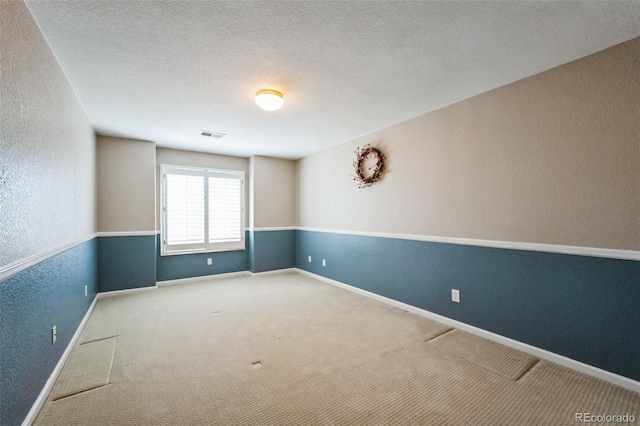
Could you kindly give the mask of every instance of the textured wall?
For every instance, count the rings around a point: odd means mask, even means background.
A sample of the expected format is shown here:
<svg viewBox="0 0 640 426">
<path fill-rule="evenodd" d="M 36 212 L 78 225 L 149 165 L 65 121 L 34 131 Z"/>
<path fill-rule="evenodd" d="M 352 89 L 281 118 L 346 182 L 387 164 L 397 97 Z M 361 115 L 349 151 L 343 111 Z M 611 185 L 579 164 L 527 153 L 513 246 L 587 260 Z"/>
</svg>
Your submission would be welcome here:
<svg viewBox="0 0 640 426">
<path fill-rule="evenodd" d="M 81 106 L 57 61 L 24 3 L 16 1 L 1 1 L 0 6 L 0 91 L 2 98 L 0 107 L 0 266 L 79 240 L 96 231 L 95 188 L 95 135 Z"/>
<path fill-rule="evenodd" d="M 292 268 L 296 266 L 296 230 L 286 230 L 252 231 L 248 232 L 248 267 L 251 272 L 255 273 L 283 269 Z"/>
<path fill-rule="evenodd" d="M 143 231 L 156 231 L 155 181 L 156 175 L 155 144 L 151 142 L 102 136 L 97 137 L 97 186 L 98 208 L 98 231 L 102 232 Z"/>
<path fill-rule="evenodd" d="M 319 228 L 414 234 L 636 250 L 640 249 L 640 105 L 640 39 L 635 39 L 596 54 L 382 130 L 300 160 L 299 172 L 300 226 Z M 389 171 L 383 181 L 365 189 L 356 189 L 351 177 L 354 148 L 371 142 L 387 154 Z"/>
<path fill-rule="evenodd" d="M 156 282 L 156 235 L 143 235 L 139 236 L 111 236 L 98 238 L 98 287 L 100 292 L 155 286 Z"/>
<path fill-rule="evenodd" d="M 19 1 L 1 1 L 0 9 L 0 267 L 79 240 L 96 231 L 95 166 L 95 135 L 75 94 L 25 5 Z M 97 290 L 97 241 L 92 239 L 17 273 L 0 284 L 0 425 L 16 425 L 21 423 L 42 389 L 90 305 Z M 58 342 L 51 345 L 51 329 L 55 324 L 58 330 Z M 84 295 L 86 285 L 89 296 Z"/>
<path fill-rule="evenodd" d="M 251 272 L 262 272 L 295 267 L 295 230 L 278 230 L 258 231 L 253 228 L 284 227 L 291 227 L 296 225 L 296 161 L 260 156 L 252 156 L 250 160 L 250 200 L 249 204 L 250 216 L 249 226 L 252 228 L 248 235 L 247 245 L 248 267 Z"/>
<path fill-rule="evenodd" d="M 215 168 L 220 169 L 245 171 L 245 226 L 249 224 L 249 183 L 249 159 L 247 158 L 218 155 L 162 148 L 157 148 L 156 153 L 156 177 L 158 184 L 156 190 L 157 220 L 157 230 L 161 227 L 160 204 L 161 200 L 160 193 L 160 164 Z"/>
<path fill-rule="evenodd" d="M 255 156 L 250 158 L 251 172 L 250 227 L 284 227 L 296 225 L 295 209 L 295 184 L 296 180 L 295 161 L 261 156 Z"/>
</svg>

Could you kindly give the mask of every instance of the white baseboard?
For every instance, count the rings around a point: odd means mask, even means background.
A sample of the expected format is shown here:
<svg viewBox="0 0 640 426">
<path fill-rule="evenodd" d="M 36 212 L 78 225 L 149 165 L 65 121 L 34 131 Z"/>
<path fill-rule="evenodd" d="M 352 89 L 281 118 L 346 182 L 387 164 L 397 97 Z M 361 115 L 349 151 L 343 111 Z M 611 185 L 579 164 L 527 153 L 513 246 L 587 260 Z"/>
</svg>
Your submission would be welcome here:
<svg viewBox="0 0 640 426">
<path fill-rule="evenodd" d="M 98 294 L 102 298 L 134 293 L 135 292 L 154 290 L 159 287 L 183 284 L 229 278 L 237 276 L 253 276 L 258 275 L 258 276 L 296 271 L 296 268 L 289 268 L 284 269 L 254 273 L 247 270 L 220 274 L 192 277 L 180 279 L 159 281 L 156 282 L 156 286 L 132 289 L 104 292 Z"/>
<path fill-rule="evenodd" d="M 594 377 L 630 390 L 640 393 L 640 382 L 616 374 L 528 344 L 487 331 L 416 307 L 334 280 L 306 271 L 295 268 L 299 273 L 347 290 L 376 300 L 413 313 L 439 322 L 515 349 Z"/>
<path fill-rule="evenodd" d="M 258 276 L 271 275 L 280 274 L 288 272 L 293 272 L 298 271 L 297 268 L 286 268 L 284 269 L 272 270 L 268 271 L 253 273 L 250 274 L 253 276 Z"/>
<path fill-rule="evenodd" d="M 169 286 L 171 285 L 186 284 L 196 282 L 228 278 L 236 276 L 240 276 L 251 275 L 250 271 L 240 271 L 236 272 L 226 273 L 220 274 L 200 276 L 180 279 L 160 281 L 159 280 L 156 284 L 157 287 Z"/>
<path fill-rule="evenodd" d="M 157 286 L 151 286 L 147 287 L 135 288 L 131 289 L 119 290 L 103 292 L 98 293 L 97 296 L 99 298 L 106 298 L 124 295 L 135 293 L 151 291 L 156 290 Z"/>
<path fill-rule="evenodd" d="M 241 271 L 229 273 L 193 277 L 173 280 L 159 281 L 156 283 L 157 287 L 161 287 L 173 285 L 193 283 L 196 282 L 207 281 L 215 279 L 222 279 L 237 276 L 261 276 L 275 274 L 281 274 L 281 273 L 297 271 L 297 268 L 286 268 L 288 269 L 283 269 L 260 272 L 255 273 L 248 271 Z"/>
<path fill-rule="evenodd" d="M 35 420 L 53 387 L 54 384 L 80 335 L 90 316 L 93 311 L 99 297 L 99 295 L 97 294 L 70 341 L 42 390 L 24 420 L 21 426 L 31 426 Z"/>
</svg>

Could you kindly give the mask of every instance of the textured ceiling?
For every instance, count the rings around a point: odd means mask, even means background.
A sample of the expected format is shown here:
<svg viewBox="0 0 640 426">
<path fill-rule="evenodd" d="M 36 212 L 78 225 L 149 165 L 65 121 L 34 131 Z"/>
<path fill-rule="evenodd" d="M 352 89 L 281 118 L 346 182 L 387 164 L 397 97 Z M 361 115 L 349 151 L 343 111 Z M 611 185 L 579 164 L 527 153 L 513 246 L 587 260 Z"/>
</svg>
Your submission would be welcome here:
<svg viewBox="0 0 640 426">
<path fill-rule="evenodd" d="M 244 156 L 259 155 L 298 158 L 590 54 L 640 35 L 640 1 L 490 2 L 333 2 L 105 1 L 56 1 L 26 0 L 29 7 L 65 71 L 97 133 L 151 140 L 160 146 Z M 264 87 L 283 91 L 286 102 L 280 111 L 268 113 L 257 108 L 253 94 Z M 222 140 L 199 136 L 200 129 L 226 133 Z"/>
</svg>

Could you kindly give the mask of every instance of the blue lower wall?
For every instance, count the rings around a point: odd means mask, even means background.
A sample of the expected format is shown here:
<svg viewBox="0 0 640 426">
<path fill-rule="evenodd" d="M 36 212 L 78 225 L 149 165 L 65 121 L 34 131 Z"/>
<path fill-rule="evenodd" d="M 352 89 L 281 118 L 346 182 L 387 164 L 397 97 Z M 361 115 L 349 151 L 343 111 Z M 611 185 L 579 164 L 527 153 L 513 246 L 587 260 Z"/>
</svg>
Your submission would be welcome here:
<svg viewBox="0 0 640 426">
<path fill-rule="evenodd" d="M 94 238 L 28 268 L 0 283 L 0 425 L 18 425 L 22 423 L 62 355 L 95 297 L 97 291 L 98 243 Z M 57 325 L 57 343 L 51 344 L 51 328 Z M 85 284 L 89 295 L 85 298 Z"/>
<path fill-rule="evenodd" d="M 600 368 L 636 380 L 640 379 L 640 262 L 583 256 L 514 250 L 307 231 L 296 231 L 296 266 L 301 269 L 451 318 Z M 461 290 L 461 304 L 451 302 L 451 288 Z M 327 267 L 321 267 L 321 258 L 327 259 Z M 311 254 L 313 263 L 306 261 Z"/>
<path fill-rule="evenodd" d="M 99 291 L 101 292 L 156 286 L 156 235 L 144 235 L 142 236 L 111 236 L 98 238 L 98 251 Z"/>
<path fill-rule="evenodd" d="M 248 270 L 248 259 L 247 250 L 176 255 L 164 256 L 160 256 L 160 235 L 158 235 L 156 240 L 157 264 L 157 281 L 162 281 L 189 278 L 235 272 Z M 207 258 L 212 258 L 212 265 L 207 265 Z"/>
<path fill-rule="evenodd" d="M 250 246 L 249 255 L 249 270 L 254 273 L 291 268 L 295 267 L 296 262 L 295 257 L 296 249 L 295 245 L 296 237 L 296 230 L 279 230 L 277 231 L 251 231 L 248 242 Z"/>
</svg>

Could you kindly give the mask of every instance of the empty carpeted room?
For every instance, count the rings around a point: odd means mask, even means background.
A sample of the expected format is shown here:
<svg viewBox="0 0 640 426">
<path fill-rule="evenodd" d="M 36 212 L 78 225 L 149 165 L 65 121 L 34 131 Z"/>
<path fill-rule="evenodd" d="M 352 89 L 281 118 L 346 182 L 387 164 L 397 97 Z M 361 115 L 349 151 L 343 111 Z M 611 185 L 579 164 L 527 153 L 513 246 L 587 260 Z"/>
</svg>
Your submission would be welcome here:
<svg viewBox="0 0 640 426">
<path fill-rule="evenodd" d="M 0 0 L 0 425 L 499 425 L 640 424 L 640 1 L 493 2 L 357 1 Z"/>
</svg>

